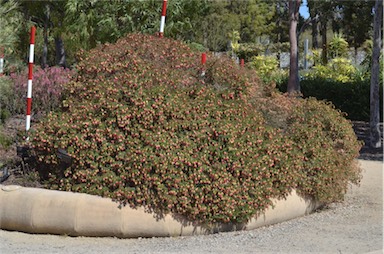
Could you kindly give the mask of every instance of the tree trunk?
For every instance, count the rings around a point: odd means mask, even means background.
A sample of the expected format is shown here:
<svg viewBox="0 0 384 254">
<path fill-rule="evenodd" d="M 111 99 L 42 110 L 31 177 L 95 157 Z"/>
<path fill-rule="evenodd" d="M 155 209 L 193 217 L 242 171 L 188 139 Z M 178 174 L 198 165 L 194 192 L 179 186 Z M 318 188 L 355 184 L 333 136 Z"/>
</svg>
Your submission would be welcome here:
<svg viewBox="0 0 384 254">
<path fill-rule="evenodd" d="M 316 18 L 313 18 L 312 25 L 312 47 L 313 49 L 317 49 L 319 47 L 318 44 L 318 38 L 317 40 L 318 32 L 318 22 Z"/>
<path fill-rule="evenodd" d="M 376 0 L 375 6 L 374 25 L 374 31 L 372 59 L 371 73 L 370 94 L 370 146 L 376 148 L 381 147 L 381 141 L 379 125 L 380 120 L 379 85 L 380 65 L 379 61 L 382 44 L 381 32 L 383 19 L 383 0 Z"/>
<path fill-rule="evenodd" d="M 49 4 L 46 4 L 46 14 L 45 12 L 46 18 L 44 22 L 43 36 L 44 38 L 43 49 L 43 53 L 42 57 L 41 66 L 43 69 L 47 67 L 48 66 L 47 62 L 48 52 L 48 31 L 50 19 L 50 8 Z"/>
<path fill-rule="evenodd" d="M 299 79 L 298 70 L 299 72 L 298 63 L 298 44 L 297 31 L 297 27 L 299 16 L 299 7 L 301 3 L 301 0 L 289 0 L 289 11 L 290 27 L 289 31 L 290 45 L 290 67 L 288 84 L 287 88 L 287 92 L 290 94 L 297 92 L 300 92 Z"/>
<path fill-rule="evenodd" d="M 278 32 L 277 33 L 277 43 L 278 47 L 277 56 L 278 61 L 280 64 L 281 56 L 281 35 L 280 31 Z M 277 22 L 276 23 L 276 27 L 279 28 L 281 27 L 281 22 L 280 15 L 281 17 L 280 10 L 280 4 L 278 1 L 276 4 L 276 11 L 278 14 Z"/>
<path fill-rule="evenodd" d="M 55 38 L 56 54 L 56 61 L 57 65 L 64 67 L 66 67 L 66 63 L 65 50 L 63 41 L 59 36 Z"/>
<path fill-rule="evenodd" d="M 44 31 L 43 29 L 44 37 L 43 52 L 41 61 L 41 65 L 42 69 L 46 68 L 47 67 L 47 63 L 48 47 L 48 41 L 47 28 L 44 24 Z"/>
<path fill-rule="evenodd" d="M 326 17 L 322 14 L 322 17 L 320 23 L 320 28 L 322 40 L 322 52 L 321 57 L 323 66 L 324 65 L 326 65 L 328 61 L 327 50 L 327 21 L 328 21 Z"/>
</svg>

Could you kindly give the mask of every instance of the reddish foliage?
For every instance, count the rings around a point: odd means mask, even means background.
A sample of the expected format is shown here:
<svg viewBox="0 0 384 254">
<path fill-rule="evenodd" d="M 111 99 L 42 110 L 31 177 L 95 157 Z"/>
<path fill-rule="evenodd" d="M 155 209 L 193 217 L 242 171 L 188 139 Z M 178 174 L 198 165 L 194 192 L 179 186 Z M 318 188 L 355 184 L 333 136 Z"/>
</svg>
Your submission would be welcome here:
<svg viewBox="0 0 384 254">
<path fill-rule="evenodd" d="M 311 183 L 303 180 L 312 175 L 313 169 L 301 161 L 312 147 L 305 139 L 298 140 L 302 128 L 299 124 L 303 116 L 298 113 L 289 118 L 285 115 L 283 129 L 268 126 L 262 114 L 258 112 L 258 105 L 264 105 L 264 116 L 277 109 L 276 117 L 281 116 L 284 108 L 306 114 L 304 103 L 280 96 L 274 99 L 281 107 L 268 107 L 267 98 L 252 71 L 236 66 L 230 59 L 217 59 L 212 56 L 208 57 L 205 76 L 201 78 L 200 54 L 192 51 L 184 44 L 173 40 L 143 35 L 130 35 L 112 45 L 103 45 L 87 53 L 82 53 L 82 61 L 78 66 L 78 75 L 74 81 L 66 86 L 63 113 L 51 113 L 36 129 L 32 135 L 34 148 L 42 167 L 49 170 L 48 186 L 55 189 L 83 192 L 110 197 L 125 205 L 144 206 L 161 214 L 171 212 L 183 215 L 190 220 L 203 223 L 226 222 L 245 222 L 271 205 L 271 197 L 283 198 L 294 188 L 301 187 L 304 194 L 320 197 Z M 75 161 L 65 170 L 60 167 L 56 152 L 57 148 L 65 148 Z M 344 132 L 345 124 L 336 129 L 317 129 L 316 135 L 326 138 L 328 131 Z M 347 181 L 351 178 L 347 167 L 337 173 Z M 339 121 L 340 115 L 331 115 L 330 119 Z M 317 157 L 310 157 L 311 163 L 316 164 Z M 354 142 L 351 138 L 351 143 L 345 143 L 345 150 Z M 338 162 L 347 164 L 347 162 L 337 157 Z M 304 118 L 304 123 L 311 123 L 310 119 Z M 314 153 L 320 153 L 317 145 Z"/>
</svg>

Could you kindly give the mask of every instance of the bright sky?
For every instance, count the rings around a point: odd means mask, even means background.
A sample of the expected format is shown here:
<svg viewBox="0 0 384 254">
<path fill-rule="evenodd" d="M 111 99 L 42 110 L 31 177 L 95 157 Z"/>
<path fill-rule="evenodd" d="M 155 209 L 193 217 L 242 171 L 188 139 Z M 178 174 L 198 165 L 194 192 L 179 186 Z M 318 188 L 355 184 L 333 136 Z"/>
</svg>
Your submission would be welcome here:
<svg viewBox="0 0 384 254">
<path fill-rule="evenodd" d="M 304 19 L 307 19 L 309 16 L 309 11 L 307 5 L 307 0 L 303 0 L 302 3 L 301 7 L 300 5 L 300 9 L 299 11 L 302 17 L 303 15 Z"/>
</svg>

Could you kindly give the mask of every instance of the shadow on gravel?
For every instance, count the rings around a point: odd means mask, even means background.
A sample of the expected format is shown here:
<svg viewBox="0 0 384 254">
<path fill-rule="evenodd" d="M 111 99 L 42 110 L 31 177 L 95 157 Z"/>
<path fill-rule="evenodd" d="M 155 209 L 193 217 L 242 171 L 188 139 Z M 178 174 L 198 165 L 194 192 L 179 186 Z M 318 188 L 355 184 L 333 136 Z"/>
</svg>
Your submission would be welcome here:
<svg viewBox="0 0 384 254">
<path fill-rule="evenodd" d="M 383 123 L 380 124 L 381 139 L 382 147 L 378 148 L 373 148 L 369 147 L 369 141 L 370 137 L 369 128 L 369 122 L 355 121 L 353 121 L 353 128 L 358 139 L 364 141 L 364 146 L 361 148 L 360 153 L 359 159 L 367 160 L 382 161 L 383 161 Z"/>
</svg>

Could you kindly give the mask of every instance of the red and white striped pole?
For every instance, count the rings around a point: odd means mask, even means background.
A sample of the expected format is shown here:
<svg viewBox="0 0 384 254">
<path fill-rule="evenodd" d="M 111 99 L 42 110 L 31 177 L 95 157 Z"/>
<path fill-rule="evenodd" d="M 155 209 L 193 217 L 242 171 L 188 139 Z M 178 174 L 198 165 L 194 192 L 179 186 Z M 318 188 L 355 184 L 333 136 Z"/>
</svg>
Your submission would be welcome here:
<svg viewBox="0 0 384 254">
<path fill-rule="evenodd" d="M 164 33 L 165 21 L 166 12 L 167 4 L 167 0 L 163 0 L 162 12 L 161 17 L 160 28 L 159 37 L 162 38 Z"/>
<path fill-rule="evenodd" d="M 3 76 L 4 70 L 4 47 L 0 47 L 0 76 Z"/>
<path fill-rule="evenodd" d="M 205 75 L 205 65 L 207 58 L 207 57 L 206 53 L 202 53 L 201 58 L 202 70 L 202 74 L 201 74 L 203 78 Z"/>
<path fill-rule="evenodd" d="M 240 59 L 240 65 L 243 69 L 244 65 L 244 59 Z"/>
<path fill-rule="evenodd" d="M 26 131 L 28 132 L 30 128 L 31 116 L 32 96 L 32 89 L 33 69 L 34 57 L 34 53 L 35 35 L 36 29 L 33 25 L 31 28 L 30 35 L 30 49 L 29 53 L 28 72 L 28 82 L 27 101 L 26 120 Z M 28 141 L 28 136 L 27 139 Z"/>
</svg>

